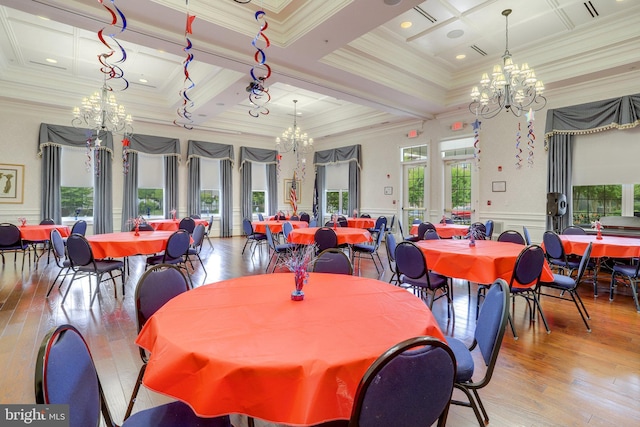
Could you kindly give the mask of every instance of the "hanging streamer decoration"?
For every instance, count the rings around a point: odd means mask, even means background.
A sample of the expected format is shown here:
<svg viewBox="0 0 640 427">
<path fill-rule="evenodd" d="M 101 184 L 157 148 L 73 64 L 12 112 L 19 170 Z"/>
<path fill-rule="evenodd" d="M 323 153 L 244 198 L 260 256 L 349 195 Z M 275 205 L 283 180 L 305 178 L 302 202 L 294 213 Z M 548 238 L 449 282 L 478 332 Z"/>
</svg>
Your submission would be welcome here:
<svg viewBox="0 0 640 427">
<path fill-rule="evenodd" d="M 122 69 L 118 64 L 125 62 L 127 57 L 124 47 L 117 41 L 116 36 L 126 30 L 127 24 L 126 18 L 124 14 L 116 5 L 114 0 L 110 0 L 113 10 L 108 5 L 104 4 L 104 0 L 97 0 L 109 13 L 111 17 L 110 27 L 118 29 L 118 16 L 121 22 L 119 26 L 120 30 L 116 32 L 109 32 L 106 36 L 110 39 L 109 43 L 105 37 L 105 27 L 99 30 L 97 34 L 100 42 L 110 50 L 97 56 L 101 66 L 100 71 L 106 75 L 107 80 L 118 79 L 122 80 L 124 87 L 120 90 L 126 90 L 130 84 L 124 77 L 124 73 Z M 113 57 L 116 51 L 115 47 L 120 53 L 120 58 L 115 61 Z M 113 91 L 112 86 L 108 84 L 108 90 Z"/>
<path fill-rule="evenodd" d="M 479 168 L 480 166 L 480 157 L 481 151 L 479 142 L 479 132 L 481 129 L 481 122 L 476 118 L 476 119 L 472 124 L 474 132 L 474 156 L 476 167 Z"/>
<path fill-rule="evenodd" d="M 123 170 L 123 174 L 127 174 L 129 170 L 129 164 L 128 157 L 130 145 L 130 141 L 128 137 L 126 136 L 125 136 L 122 141 L 122 150 Z"/>
<path fill-rule="evenodd" d="M 257 117 L 269 114 L 269 109 L 265 106 L 271 99 L 268 88 L 264 82 L 271 76 L 271 68 L 267 63 L 265 49 L 270 46 L 270 41 L 264 32 L 268 27 L 268 23 L 265 19 L 266 13 L 260 10 L 255 13 L 255 18 L 261 27 L 251 43 L 256 50 L 254 57 L 254 61 L 258 64 L 251 68 L 250 75 L 253 80 L 249 86 L 249 100 L 252 106 L 248 113 L 252 116 Z M 264 45 L 263 48 L 259 47 L 260 39 Z"/>
<path fill-rule="evenodd" d="M 528 158 L 527 156 L 528 163 L 528 167 L 533 167 L 534 163 L 534 146 L 535 136 L 533 123 L 534 119 L 534 110 L 530 109 L 526 116 L 528 122 L 527 127 L 528 125 Z"/>
<path fill-rule="evenodd" d="M 86 155 L 85 166 L 86 172 L 91 172 L 92 147 L 92 133 L 93 132 L 89 131 L 86 134 Z"/>
<path fill-rule="evenodd" d="M 522 166 L 522 160 L 521 155 L 523 150 L 520 148 L 521 136 L 521 126 L 519 122 L 518 125 L 518 129 L 516 133 L 516 164 L 515 162 L 516 169 L 520 169 Z"/>
<path fill-rule="evenodd" d="M 182 100 L 182 105 L 178 108 L 177 113 L 180 119 L 174 120 L 174 124 L 189 130 L 193 129 L 192 113 L 189 109 L 193 107 L 194 103 L 189 96 L 188 92 L 195 87 L 195 84 L 191 78 L 189 72 L 189 64 L 193 61 L 194 55 L 190 52 L 193 45 L 188 35 L 192 34 L 192 24 L 196 17 L 195 15 L 190 15 L 188 9 L 189 2 L 187 1 L 187 16 L 185 32 L 186 47 L 183 49 L 186 54 L 186 58 L 183 62 L 184 82 L 184 86 L 180 93 Z"/>
</svg>

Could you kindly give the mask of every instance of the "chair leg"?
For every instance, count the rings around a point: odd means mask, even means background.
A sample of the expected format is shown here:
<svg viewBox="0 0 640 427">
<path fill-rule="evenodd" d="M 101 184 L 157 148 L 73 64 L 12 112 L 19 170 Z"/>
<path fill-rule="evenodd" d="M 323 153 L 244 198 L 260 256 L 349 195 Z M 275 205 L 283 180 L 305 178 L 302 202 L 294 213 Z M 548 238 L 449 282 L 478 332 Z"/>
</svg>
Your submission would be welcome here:
<svg viewBox="0 0 640 427">
<path fill-rule="evenodd" d="M 478 395 L 474 389 L 474 393 L 477 397 L 477 400 L 471 393 L 468 388 L 463 385 L 459 384 L 454 384 L 454 387 L 463 392 L 466 396 L 469 403 L 451 399 L 451 404 L 468 407 L 472 408 L 477 419 L 479 426 L 484 427 L 486 422 L 488 424 L 488 417 L 480 400 Z M 485 417 L 485 421 L 483 421 L 479 408 L 482 408 L 482 413 Z"/>
<path fill-rule="evenodd" d="M 131 396 L 128 405 L 127 409 L 124 416 L 124 421 L 130 416 L 138 394 L 140 388 L 142 384 L 142 379 L 146 370 L 147 363 L 144 363 L 141 367 Z"/>
<path fill-rule="evenodd" d="M 539 301 L 536 295 L 535 294 L 535 290 L 531 292 L 534 302 L 543 321 L 546 330 L 548 334 L 551 332 L 543 312 Z"/>
<path fill-rule="evenodd" d="M 511 312 L 510 311 L 508 318 L 509 323 L 514 337 L 514 340 L 518 340 L 518 338 L 514 324 L 512 318 Z"/>
<path fill-rule="evenodd" d="M 587 321 L 587 318 L 590 318 L 582 301 L 579 295 L 575 290 L 570 290 L 572 291 L 569 291 L 571 297 L 578 311 L 579 312 L 586 327 L 588 332 L 591 332 L 591 329 Z M 580 304 L 579 306 L 578 302 L 579 300 Z M 580 305 L 582 306 L 582 310 L 581 309 Z M 583 314 L 583 309 L 585 314 Z M 585 315 L 586 313 L 586 317 L 585 319 Z"/>
<path fill-rule="evenodd" d="M 96 288 L 92 297 L 91 298 L 90 307 L 92 307 L 95 300 L 99 292 L 100 283 L 101 283 L 102 274 L 96 274 Z M 114 284 L 115 286 L 115 282 L 114 280 Z"/>
<path fill-rule="evenodd" d="M 61 303 L 61 305 L 64 304 L 64 303 L 72 285 L 75 279 L 78 272 L 79 271 L 74 271 L 74 273 L 71 280 L 63 297 L 63 299 Z"/>
</svg>

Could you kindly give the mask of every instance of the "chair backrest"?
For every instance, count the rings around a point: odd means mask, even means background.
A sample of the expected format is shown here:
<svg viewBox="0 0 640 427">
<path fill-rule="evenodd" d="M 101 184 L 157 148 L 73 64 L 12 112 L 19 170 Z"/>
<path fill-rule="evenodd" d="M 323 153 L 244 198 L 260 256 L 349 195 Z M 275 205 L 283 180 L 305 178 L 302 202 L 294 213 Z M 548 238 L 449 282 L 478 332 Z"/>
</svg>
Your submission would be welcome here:
<svg viewBox="0 0 640 427">
<path fill-rule="evenodd" d="M 299 221 L 300 219 L 298 215 L 291 215 L 290 220 L 291 221 Z"/>
<path fill-rule="evenodd" d="M 315 227 L 317 227 L 317 219 L 313 218 L 315 219 L 310 219 L 309 222 L 309 226 L 310 228 Z"/>
<path fill-rule="evenodd" d="M 265 228 L 265 233 L 267 237 L 267 242 L 270 248 L 275 251 L 276 250 L 273 235 L 269 225 L 268 224 Z"/>
<path fill-rule="evenodd" d="M 190 245 L 194 248 L 198 248 L 201 247 L 204 241 L 204 239 L 206 231 L 205 226 L 202 224 L 197 224 L 194 229 L 193 233 L 191 237 L 193 241 L 194 242 Z"/>
<path fill-rule="evenodd" d="M 45 219 L 43 219 L 40 223 L 40 225 L 55 225 L 55 221 L 53 219 L 49 218 Z"/>
<path fill-rule="evenodd" d="M 50 233 L 50 242 L 52 250 L 53 250 L 54 256 L 59 267 L 63 267 L 62 266 L 59 261 L 65 258 L 65 251 L 64 242 L 59 231 L 56 229 L 52 229 Z"/>
<path fill-rule="evenodd" d="M 502 242 L 508 242 L 520 244 L 525 245 L 526 243 L 524 237 L 518 232 L 514 230 L 506 230 L 499 235 L 497 241 Z"/>
<path fill-rule="evenodd" d="M 258 213 L 257 216 L 258 216 L 258 220 L 260 221 L 264 221 L 264 217 L 262 213 Z"/>
<path fill-rule="evenodd" d="M 384 230 L 386 227 L 387 222 L 387 218 L 385 216 L 381 216 L 377 218 L 375 224 L 374 229 L 379 230 Z"/>
<path fill-rule="evenodd" d="M 528 228 L 525 226 L 523 226 L 523 236 L 525 240 L 525 244 L 527 245 L 531 245 L 532 244 Z"/>
<path fill-rule="evenodd" d="M 381 229 L 379 229 L 376 235 L 376 239 L 374 243 L 375 250 L 377 250 L 379 247 L 381 243 L 385 233 L 385 229 L 384 227 Z"/>
<path fill-rule="evenodd" d="M 585 235 L 587 234 L 585 230 L 581 227 L 577 226 L 567 226 L 562 232 L 563 235 Z"/>
<path fill-rule="evenodd" d="M 289 233 L 293 230 L 293 226 L 290 221 L 285 221 L 282 226 L 282 230 L 285 240 L 288 239 Z"/>
<path fill-rule="evenodd" d="M 179 229 L 181 229 L 186 230 L 189 234 L 193 233 L 193 232 L 195 228 L 195 223 L 194 219 L 189 217 L 185 217 L 180 221 L 179 225 Z"/>
<path fill-rule="evenodd" d="M 413 225 L 419 224 L 423 222 L 422 220 L 418 218 L 414 218 L 412 222 L 412 226 Z"/>
<path fill-rule="evenodd" d="M 189 290 L 189 283 L 187 279 L 177 266 L 167 264 L 159 264 L 151 267 L 141 276 L 137 283 L 134 298 L 137 316 L 138 333 L 150 317 L 169 300 L 178 295 Z"/>
<path fill-rule="evenodd" d="M 396 215 L 394 214 L 387 228 L 387 230 L 389 230 L 393 229 L 394 223 L 395 225 Z"/>
<path fill-rule="evenodd" d="M 253 227 L 250 220 L 246 218 L 244 219 L 243 220 L 243 233 L 248 236 L 253 235 L 254 233 Z"/>
<path fill-rule="evenodd" d="M 400 219 L 398 219 L 398 227 L 400 234 L 401 239 L 404 239 L 404 234 L 402 224 Z"/>
<path fill-rule="evenodd" d="M 357 389 L 349 425 L 375 427 L 433 425 L 437 419 L 439 427 L 445 425 L 455 380 L 456 368 L 455 356 L 447 344 L 432 337 L 422 336 L 406 340 L 392 347 L 383 354 L 372 364 L 363 377 Z"/>
<path fill-rule="evenodd" d="M 474 335 L 474 340 L 478 347 L 483 357 L 484 362 L 487 367 L 483 381 L 487 382 L 490 380 L 501 345 L 505 331 L 508 322 L 510 294 L 509 287 L 504 279 L 497 279 L 492 285 L 486 294 L 484 301 L 479 312 Z"/>
<path fill-rule="evenodd" d="M 428 230 L 433 229 L 431 230 L 436 230 L 434 225 L 432 223 L 428 222 L 423 222 L 419 224 L 418 229 L 417 235 L 420 239 L 424 239 L 424 237 L 427 231 Z"/>
<path fill-rule="evenodd" d="M 492 220 L 487 220 L 485 223 L 485 233 L 486 239 L 490 240 L 492 239 L 492 235 L 494 228 L 494 221 Z"/>
<path fill-rule="evenodd" d="M 406 241 L 396 244 L 395 259 L 398 272 L 412 279 L 418 279 L 425 275 L 427 271 L 426 262 L 424 255 L 420 249 L 414 243 Z"/>
<path fill-rule="evenodd" d="M 390 232 L 386 232 L 386 242 L 385 244 L 386 248 L 387 256 L 390 262 L 395 262 L 396 239 L 394 234 Z"/>
<path fill-rule="evenodd" d="M 448 224 L 454 224 L 454 220 L 450 218 L 446 217 L 448 218 L 445 218 L 445 223 Z"/>
<path fill-rule="evenodd" d="M 146 222 L 143 222 L 139 224 L 138 229 L 140 231 L 154 231 L 154 229 L 150 224 Z M 131 231 L 135 231 L 136 227 L 134 224 L 131 228 Z"/>
<path fill-rule="evenodd" d="M 165 251 L 165 258 L 178 258 L 184 256 L 187 252 L 189 248 L 191 239 L 190 235 L 188 231 L 183 229 L 175 231 L 168 239 L 167 244 Z"/>
<path fill-rule="evenodd" d="M 361 214 L 360 217 L 363 218 L 371 218 L 371 215 L 369 214 L 363 213 L 365 214 Z"/>
<path fill-rule="evenodd" d="M 543 242 L 547 256 L 551 259 L 556 259 L 561 261 L 566 262 L 566 257 L 563 244 L 558 234 L 554 232 L 549 230 L 543 234 Z"/>
<path fill-rule="evenodd" d="M 308 223 L 310 222 L 310 215 L 308 213 L 304 212 L 303 211 L 300 215 L 300 221 L 304 221 Z"/>
<path fill-rule="evenodd" d="M 74 233 L 67 238 L 67 252 L 71 266 L 78 267 L 85 266 L 93 263 L 94 259 L 91 247 L 88 241 L 83 235 Z"/>
<path fill-rule="evenodd" d="M 35 372 L 35 399 L 37 404 L 69 404 L 69 426 L 99 426 L 101 411 L 107 426 L 114 425 L 111 418 L 91 354 L 86 342 L 79 331 L 71 325 L 61 325 L 48 332 L 42 342 L 37 356 Z"/>
<path fill-rule="evenodd" d="M 544 250 L 539 245 L 530 245 L 523 249 L 516 260 L 510 283 L 510 288 L 532 288 L 537 286 L 544 266 L 545 258 Z"/>
<path fill-rule="evenodd" d="M 338 246 L 337 240 L 337 236 L 333 229 L 326 227 L 324 227 L 317 230 L 314 235 L 314 240 L 318 248 L 318 251 L 321 252 L 329 248 L 334 248 Z"/>
<path fill-rule="evenodd" d="M 578 271 L 576 275 L 575 280 L 576 285 L 580 283 L 589 263 L 591 253 L 592 249 L 592 242 L 590 242 L 583 254 L 579 264 Z"/>
<path fill-rule="evenodd" d="M 337 248 L 329 248 L 322 251 L 317 257 L 314 262 L 313 271 L 321 273 L 331 273 L 353 275 L 353 268 L 348 256 L 341 250 Z"/>
<path fill-rule="evenodd" d="M 344 227 L 348 227 L 348 221 L 346 217 L 342 216 L 338 216 L 338 219 L 337 219 L 339 226 Z"/>
<path fill-rule="evenodd" d="M 422 238 L 424 240 L 438 240 L 441 238 L 435 229 L 428 229 L 425 233 Z"/>
<path fill-rule="evenodd" d="M 195 219 L 201 219 L 201 216 L 197 214 L 192 214 L 191 213 L 190 218 Z"/>
<path fill-rule="evenodd" d="M 8 223 L 0 224 L 0 247 L 6 246 L 7 247 L 13 246 L 20 245 L 21 241 L 21 236 L 19 228 L 16 225 Z"/>
<path fill-rule="evenodd" d="M 475 239 L 478 240 L 485 240 L 486 238 L 486 225 L 480 222 L 476 222 L 472 224 L 471 224 L 469 228 L 469 234 L 474 233 L 475 235 Z"/>
<path fill-rule="evenodd" d="M 205 235 L 207 235 L 207 237 L 210 233 L 213 225 L 214 219 L 213 215 L 211 215 L 210 219 L 209 219 L 207 228 L 206 229 Z"/>
<path fill-rule="evenodd" d="M 87 224 L 85 220 L 78 220 L 73 225 L 70 233 L 73 234 L 79 234 L 84 236 L 86 233 L 87 228 Z"/>
</svg>

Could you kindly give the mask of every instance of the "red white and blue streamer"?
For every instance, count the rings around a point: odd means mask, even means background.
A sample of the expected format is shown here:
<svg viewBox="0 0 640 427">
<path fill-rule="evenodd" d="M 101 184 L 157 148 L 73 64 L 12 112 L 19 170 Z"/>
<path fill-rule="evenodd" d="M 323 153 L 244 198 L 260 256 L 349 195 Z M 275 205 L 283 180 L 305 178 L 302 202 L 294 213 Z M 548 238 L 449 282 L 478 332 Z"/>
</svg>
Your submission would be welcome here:
<svg viewBox="0 0 640 427">
<path fill-rule="evenodd" d="M 528 167 L 533 167 L 534 163 L 534 148 L 535 136 L 533 123 L 534 119 L 534 112 L 531 108 L 527 114 L 526 113 L 528 132 L 528 136 L 527 134 L 528 140 L 527 144 L 528 150 L 528 154 L 527 159 L 528 163 Z"/>
<path fill-rule="evenodd" d="M 474 149 L 474 158 L 477 169 L 480 167 L 480 156 L 481 152 L 480 145 L 479 132 L 481 129 L 481 123 L 476 116 L 476 120 L 472 123 L 474 134 L 474 141 L 473 145 Z"/>
<path fill-rule="evenodd" d="M 189 66 L 195 57 L 191 51 L 193 45 L 188 35 L 192 33 L 192 24 L 196 17 L 195 15 L 190 15 L 188 9 L 188 0 L 187 1 L 187 17 L 185 31 L 185 37 L 186 45 L 184 49 L 183 49 L 186 54 L 186 58 L 183 62 L 184 86 L 180 93 L 182 100 L 182 105 L 177 109 L 178 119 L 174 120 L 174 124 L 189 130 L 193 129 L 192 112 L 189 110 L 194 107 L 194 102 L 190 97 L 188 92 L 195 87 L 195 84 L 191 78 L 189 72 Z"/>
<path fill-rule="evenodd" d="M 252 116 L 256 117 L 269 114 L 269 109 L 265 106 L 271 99 L 268 88 L 265 83 L 271 74 L 271 68 L 267 63 L 267 57 L 265 51 L 270 45 L 270 41 L 265 32 L 268 27 L 268 23 L 265 18 L 266 14 L 262 9 L 255 13 L 255 18 L 259 25 L 259 30 L 251 43 L 256 50 L 254 57 L 255 64 L 250 71 L 250 75 L 253 80 L 250 86 L 249 100 L 252 106 L 248 113 Z"/>
<path fill-rule="evenodd" d="M 97 34 L 100 41 L 110 51 L 97 56 L 101 66 L 100 71 L 105 74 L 107 80 L 120 79 L 124 86 L 119 90 L 126 90 L 130 84 L 124 77 L 124 72 L 118 64 L 125 62 L 127 57 L 126 51 L 115 37 L 125 31 L 127 27 L 127 23 L 125 15 L 116 5 L 114 0 L 110 0 L 111 7 L 104 3 L 104 0 L 97 0 L 109 13 L 111 17 L 110 26 L 113 31 L 105 33 L 106 27 L 99 30 Z M 117 59 L 114 56 L 117 50 L 121 56 Z M 114 90 L 110 84 L 107 89 Z"/>
<path fill-rule="evenodd" d="M 515 163 L 516 169 L 520 169 L 522 166 L 522 154 L 523 150 L 520 146 L 521 142 L 521 126 L 519 122 L 518 125 L 518 129 L 516 133 L 516 147 L 515 145 L 516 151 L 516 161 Z"/>
</svg>

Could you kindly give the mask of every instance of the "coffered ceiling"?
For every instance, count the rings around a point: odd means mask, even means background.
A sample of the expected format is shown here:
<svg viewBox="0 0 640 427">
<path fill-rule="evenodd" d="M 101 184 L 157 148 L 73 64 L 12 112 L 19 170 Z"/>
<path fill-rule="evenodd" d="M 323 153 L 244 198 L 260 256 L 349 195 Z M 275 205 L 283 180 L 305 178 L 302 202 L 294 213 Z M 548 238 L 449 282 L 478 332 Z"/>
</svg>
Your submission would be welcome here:
<svg viewBox="0 0 640 427">
<path fill-rule="evenodd" d="M 276 135 L 292 123 L 293 99 L 298 100 L 298 124 L 316 139 L 391 122 L 424 119 L 457 108 L 467 108 L 471 86 L 495 63 L 499 63 L 505 48 L 505 21 L 501 10 L 514 9 L 509 18 L 509 49 L 517 63 L 529 62 L 550 92 L 567 85 L 628 72 L 640 65 L 640 0 L 533 0 L 254 0 L 243 5 L 233 0 L 115 0 L 127 19 L 127 29 L 116 36 L 128 53 L 121 67 L 130 87 L 114 93 L 139 122 L 172 123 L 182 102 L 180 91 L 184 87 L 185 25 L 187 12 L 195 16 L 192 36 L 194 60 L 188 67 L 195 86 L 190 92 L 194 126 L 221 132 Z M 107 50 L 96 37 L 99 30 L 119 32 L 108 26 L 111 16 L 98 0 L 0 0 L 0 99 L 16 99 L 37 105 L 51 105 L 70 111 L 82 98 L 99 89 L 102 79 L 97 56 Z M 266 105 L 270 114 L 251 117 L 247 90 L 256 50 L 251 44 L 260 27 L 254 16 L 257 10 L 265 10 L 270 47 L 265 49 L 267 63 L 274 73 L 265 81 L 272 99 Z M 401 23 L 410 21 L 413 25 L 403 30 Z"/>
</svg>

